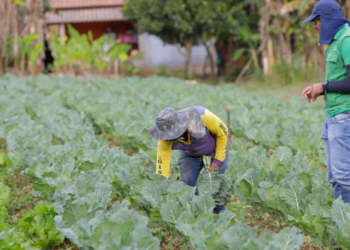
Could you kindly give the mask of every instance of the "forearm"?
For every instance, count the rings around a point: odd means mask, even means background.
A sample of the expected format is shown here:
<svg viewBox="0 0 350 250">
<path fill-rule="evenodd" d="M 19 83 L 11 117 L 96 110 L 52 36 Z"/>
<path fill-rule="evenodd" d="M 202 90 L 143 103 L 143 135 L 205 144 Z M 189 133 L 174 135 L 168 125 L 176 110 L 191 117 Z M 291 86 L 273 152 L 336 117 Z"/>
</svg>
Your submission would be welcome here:
<svg viewBox="0 0 350 250">
<path fill-rule="evenodd" d="M 158 142 L 157 161 L 156 170 L 156 174 L 162 175 L 168 178 L 170 173 L 170 168 L 171 156 L 172 148 L 171 150 L 172 144 L 173 143 L 165 141 L 162 140 Z"/>
<path fill-rule="evenodd" d="M 324 90 L 327 92 L 335 92 L 343 94 L 349 94 L 350 92 L 350 65 L 347 65 L 346 68 L 348 77 L 343 79 L 339 81 L 330 81 Z"/>
<path fill-rule="evenodd" d="M 217 141 L 216 151 L 215 149 L 215 154 L 213 162 L 218 163 L 216 164 L 221 165 L 224 160 L 225 160 L 226 156 L 226 152 L 228 149 L 227 147 L 228 143 L 228 138 L 226 137 L 220 137 L 222 138 L 217 138 L 216 143 Z"/>
<path fill-rule="evenodd" d="M 220 165 L 225 159 L 226 155 L 228 136 L 228 130 L 226 125 L 215 115 L 208 110 L 206 110 L 205 115 L 201 116 L 204 123 L 204 124 L 210 132 L 216 136 L 216 147 L 214 159 L 214 162 Z"/>
</svg>

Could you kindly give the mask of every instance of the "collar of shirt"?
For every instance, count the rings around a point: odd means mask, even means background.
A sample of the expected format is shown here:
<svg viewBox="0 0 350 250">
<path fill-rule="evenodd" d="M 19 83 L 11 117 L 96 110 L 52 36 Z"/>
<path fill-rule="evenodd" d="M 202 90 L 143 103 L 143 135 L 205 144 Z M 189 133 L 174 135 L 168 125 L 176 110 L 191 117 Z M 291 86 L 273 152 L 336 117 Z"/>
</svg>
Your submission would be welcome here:
<svg viewBox="0 0 350 250">
<path fill-rule="evenodd" d="M 349 24 L 346 23 L 343 28 L 338 31 L 334 37 L 333 40 L 338 40 L 340 36 L 341 36 L 345 29 L 349 27 Z"/>
</svg>

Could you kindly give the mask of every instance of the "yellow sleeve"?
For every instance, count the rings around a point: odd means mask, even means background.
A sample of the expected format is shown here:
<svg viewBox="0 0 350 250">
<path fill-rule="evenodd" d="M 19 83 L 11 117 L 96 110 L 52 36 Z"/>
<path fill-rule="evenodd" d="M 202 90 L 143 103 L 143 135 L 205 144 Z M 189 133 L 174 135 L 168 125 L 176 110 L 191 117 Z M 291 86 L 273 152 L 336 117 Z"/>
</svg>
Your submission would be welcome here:
<svg viewBox="0 0 350 250">
<path fill-rule="evenodd" d="M 172 148 L 172 144 L 174 143 L 167 141 L 163 140 L 159 140 L 161 141 L 158 141 L 157 160 L 156 170 L 156 174 L 162 175 L 168 178 L 169 176 L 170 171 L 170 167 Z"/>
<path fill-rule="evenodd" d="M 228 140 L 228 131 L 227 127 L 223 121 L 214 114 L 208 110 L 206 108 L 205 113 L 205 114 L 201 116 L 202 120 L 204 124 L 208 129 L 210 131 L 214 134 L 216 135 L 216 147 L 215 154 L 214 158 L 221 162 L 225 160 L 227 148 Z"/>
</svg>

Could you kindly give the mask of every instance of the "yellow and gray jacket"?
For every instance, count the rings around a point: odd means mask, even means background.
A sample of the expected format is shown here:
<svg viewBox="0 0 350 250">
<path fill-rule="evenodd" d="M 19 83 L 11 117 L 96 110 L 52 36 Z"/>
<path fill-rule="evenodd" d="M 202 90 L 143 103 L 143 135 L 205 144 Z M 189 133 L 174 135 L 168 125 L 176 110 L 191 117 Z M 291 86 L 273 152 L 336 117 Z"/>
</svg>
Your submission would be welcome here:
<svg viewBox="0 0 350 250">
<path fill-rule="evenodd" d="M 189 115 L 189 124 L 187 128 L 188 133 L 188 138 L 174 142 L 162 140 L 158 141 L 157 162 L 157 173 L 166 177 L 169 178 L 171 155 L 172 150 L 182 150 L 194 157 L 200 157 L 204 155 L 209 155 L 215 151 L 214 162 L 220 165 L 225 159 L 228 141 L 228 130 L 226 125 L 215 115 L 204 107 L 198 106 L 195 106 L 184 109 Z"/>
</svg>

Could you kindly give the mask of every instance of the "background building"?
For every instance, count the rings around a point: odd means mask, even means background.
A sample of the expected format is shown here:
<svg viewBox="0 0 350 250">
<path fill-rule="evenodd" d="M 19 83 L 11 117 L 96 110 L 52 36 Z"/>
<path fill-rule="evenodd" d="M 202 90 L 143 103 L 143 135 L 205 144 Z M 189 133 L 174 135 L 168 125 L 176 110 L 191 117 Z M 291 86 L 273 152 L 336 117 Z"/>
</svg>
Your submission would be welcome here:
<svg viewBox="0 0 350 250">
<path fill-rule="evenodd" d="M 165 65 L 169 68 L 176 70 L 183 69 L 185 62 L 185 57 L 178 52 L 176 46 L 172 45 L 165 45 L 159 37 L 147 34 L 138 34 L 132 23 L 125 19 L 121 11 L 124 0 L 50 0 L 51 8 L 56 11 L 45 13 L 45 21 L 50 32 L 54 32 L 58 36 L 68 35 L 67 29 L 67 25 L 70 24 L 81 34 L 87 34 L 90 29 L 95 40 L 103 35 L 107 35 L 112 40 L 120 39 L 122 43 L 127 43 L 133 46 L 132 50 L 143 52 L 144 56 L 135 62 L 145 73 L 155 71 L 153 70 L 161 65 Z M 196 74 L 203 74 L 202 68 L 207 55 L 204 46 L 194 46 L 192 53 L 192 62 L 194 66 L 194 70 Z"/>
</svg>

